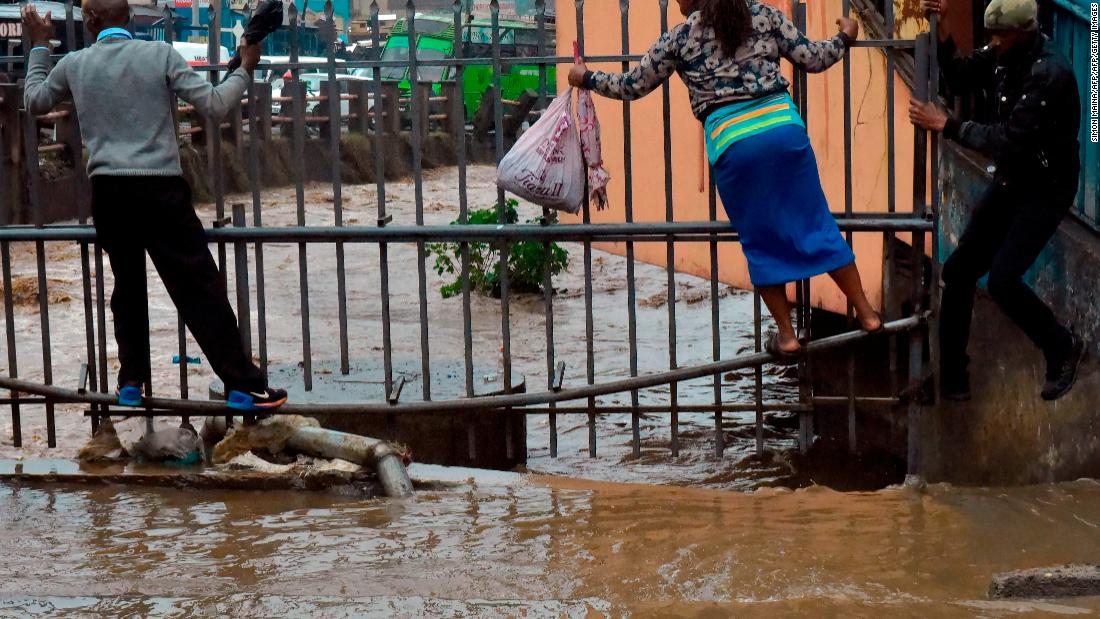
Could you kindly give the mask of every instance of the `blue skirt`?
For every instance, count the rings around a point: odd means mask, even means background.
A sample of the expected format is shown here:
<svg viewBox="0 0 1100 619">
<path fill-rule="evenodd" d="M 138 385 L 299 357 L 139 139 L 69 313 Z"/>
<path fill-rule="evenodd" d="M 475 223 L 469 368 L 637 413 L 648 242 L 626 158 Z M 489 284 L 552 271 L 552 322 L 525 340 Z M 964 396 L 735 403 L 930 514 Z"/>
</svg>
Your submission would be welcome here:
<svg viewBox="0 0 1100 619">
<path fill-rule="evenodd" d="M 780 126 L 736 142 L 729 146 L 714 165 L 713 172 L 717 188 L 730 222 L 738 232 L 753 286 L 781 285 L 832 271 L 852 263 L 856 258 L 842 235 L 830 211 L 822 189 L 815 156 L 804 128 L 794 124 Z"/>
</svg>

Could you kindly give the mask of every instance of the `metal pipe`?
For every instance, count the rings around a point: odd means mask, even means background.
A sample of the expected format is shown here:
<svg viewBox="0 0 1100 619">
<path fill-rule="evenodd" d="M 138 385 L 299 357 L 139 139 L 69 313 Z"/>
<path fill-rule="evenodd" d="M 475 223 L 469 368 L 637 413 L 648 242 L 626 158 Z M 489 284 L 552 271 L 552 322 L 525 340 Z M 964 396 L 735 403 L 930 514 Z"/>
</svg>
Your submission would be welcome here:
<svg viewBox="0 0 1100 619">
<path fill-rule="evenodd" d="M 496 409 L 575 400 L 687 381 L 730 371 L 743 369 L 771 362 L 773 358 L 767 353 L 754 353 L 716 362 L 679 368 L 664 372 L 557 391 L 537 392 L 490 396 L 467 399 L 414 402 L 396 405 L 379 403 L 311 404 L 288 404 L 277 410 L 277 414 L 297 414 L 306 416 L 323 413 L 340 414 L 385 414 Z M 113 405 L 118 401 L 115 396 L 102 393 L 79 394 L 73 390 L 16 379 L 0 377 L 0 388 L 44 396 L 59 402 L 80 402 L 92 404 Z M 162 410 L 186 410 L 191 414 L 199 416 L 223 415 L 234 413 L 220 401 L 187 401 L 149 397 L 145 402 L 145 409 Z M 862 331 L 852 331 L 811 342 L 804 347 L 808 354 L 849 345 L 875 336 Z M 909 332 L 921 329 L 927 317 L 925 313 L 884 324 L 883 333 Z"/>
<path fill-rule="evenodd" d="M 285 446 L 292 451 L 326 459 L 339 459 L 366 467 L 376 473 L 385 495 L 392 498 L 403 498 L 413 495 L 413 486 L 401 456 L 385 441 L 368 437 L 310 426 L 292 428 Z M 208 417 L 204 423 L 203 436 L 215 438 L 225 437 L 228 429 L 225 416 Z M 239 416 L 233 419 L 234 425 L 242 425 L 244 420 Z"/>
<path fill-rule="evenodd" d="M 375 470 L 386 496 L 394 498 L 407 497 L 413 495 L 413 486 L 401 457 L 387 442 L 372 438 L 315 427 L 299 427 L 292 432 L 287 442 L 287 446 L 298 452 L 330 459 L 339 459 L 362 465 Z"/>
<path fill-rule="evenodd" d="M 657 237 L 662 241 L 671 236 L 675 241 L 694 236 L 696 242 L 709 242 L 712 235 L 725 242 L 737 242 L 737 233 L 725 222 L 703 222 L 655 222 L 543 225 L 535 224 L 513 224 L 504 228 L 491 224 L 457 226 L 441 225 L 372 227 L 368 226 L 310 226 L 223 228 L 208 229 L 205 234 L 210 240 L 231 242 L 237 240 L 270 243 L 328 243 L 336 241 L 365 243 L 431 241 L 470 241 L 527 240 L 582 241 L 586 239 L 605 241 L 624 239 L 639 242 Z M 24 226 L 0 226 L 0 241 L 96 241 L 93 226 L 60 225 L 35 228 Z M 927 232 L 932 230 L 933 223 L 922 217 L 891 217 L 873 218 L 836 216 L 836 221 L 841 231 L 866 232 Z"/>
</svg>

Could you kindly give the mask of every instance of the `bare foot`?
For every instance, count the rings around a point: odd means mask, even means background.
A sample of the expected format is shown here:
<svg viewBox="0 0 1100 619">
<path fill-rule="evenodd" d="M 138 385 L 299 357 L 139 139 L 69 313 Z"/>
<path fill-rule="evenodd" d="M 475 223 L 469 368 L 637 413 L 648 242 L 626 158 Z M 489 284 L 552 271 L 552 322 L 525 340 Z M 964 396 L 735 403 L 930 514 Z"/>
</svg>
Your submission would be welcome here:
<svg viewBox="0 0 1100 619">
<path fill-rule="evenodd" d="M 778 344 L 781 351 L 785 353 L 798 353 L 801 349 L 801 344 L 795 335 L 785 335 L 781 333 L 778 336 Z"/>
<path fill-rule="evenodd" d="M 875 332 L 882 328 L 883 324 L 883 321 L 881 317 L 877 312 L 872 311 L 865 314 L 860 314 L 859 319 L 862 330 L 869 332 Z"/>
</svg>

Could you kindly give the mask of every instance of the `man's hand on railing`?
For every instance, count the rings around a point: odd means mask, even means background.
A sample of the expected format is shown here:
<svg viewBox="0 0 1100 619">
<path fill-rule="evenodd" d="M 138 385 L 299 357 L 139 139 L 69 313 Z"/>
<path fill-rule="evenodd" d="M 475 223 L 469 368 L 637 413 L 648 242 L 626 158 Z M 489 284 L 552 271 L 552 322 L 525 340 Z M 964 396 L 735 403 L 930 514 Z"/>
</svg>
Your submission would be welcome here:
<svg viewBox="0 0 1100 619">
<path fill-rule="evenodd" d="M 243 44 L 238 48 L 237 53 L 241 60 L 241 68 L 250 73 L 253 72 L 258 65 L 261 58 L 261 49 L 258 43 L 254 44 Z"/>
<path fill-rule="evenodd" d="M 934 15 L 939 17 L 937 34 L 940 41 L 945 41 L 948 35 L 943 18 L 947 12 L 948 6 L 948 0 L 921 0 L 921 7 L 924 14 L 930 18 Z"/>
<path fill-rule="evenodd" d="M 947 0 L 922 0 L 921 5 L 922 11 L 926 14 L 938 14 L 942 17 L 947 12 L 948 4 Z"/>
<path fill-rule="evenodd" d="M 932 102 L 922 102 L 912 98 L 910 104 L 909 115 L 912 123 L 916 126 L 921 128 L 938 132 L 942 132 L 946 125 L 948 118 L 947 114 L 937 105 Z"/>
<path fill-rule="evenodd" d="M 24 32 L 28 35 L 33 47 L 43 46 L 48 48 L 54 33 L 52 21 L 52 12 L 48 11 L 44 17 L 38 15 L 36 7 L 32 4 L 26 4 L 21 9 L 21 18 Z"/>
</svg>

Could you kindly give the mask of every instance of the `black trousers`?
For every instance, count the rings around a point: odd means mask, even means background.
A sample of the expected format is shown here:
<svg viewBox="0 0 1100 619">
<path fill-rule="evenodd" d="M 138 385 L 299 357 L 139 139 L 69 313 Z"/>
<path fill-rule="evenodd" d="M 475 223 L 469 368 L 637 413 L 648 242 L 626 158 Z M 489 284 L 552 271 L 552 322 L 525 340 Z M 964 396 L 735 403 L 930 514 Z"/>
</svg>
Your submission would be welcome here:
<svg viewBox="0 0 1100 619">
<path fill-rule="evenodd" d="M 1072 205 L 1077 186 L 1076 182 L 1032 184 L 995 180 L 982 196 L 955 250 L 943 265 L 942 276 L 944 284 L 940 313 L 941 370 L 944 376 L 957 377 L 965 373 L 969 362 L 967 351 L 977 281 L 988 273 L 987 289 L 997 305 L 1043 352 L 1048 362 L 1061 360 L 1071 348 L 1071 334 L 1058 323 L 1053 313 L 1023 281 L 1023 277 L 1055 232 Z"/>
<path fill-rule="evenodd" d="M 134 382 L 146 384 L 151 377 L 148 306 L 145 253 L 148 253 L 180 315 L 216 373 L 229 389 L 258 390 L 266 388 L 266 377 L 246 354 L 235 315 L 228 301 L 224 281 L 209 250 L 204 230 L 192 207 L 190 187 L 182 177 L 120 177 L 96 176 L 92 179 L 94 222 L 99 242 L 109 258 L 115 282 L 111 303 L 120 362 L 119 383 Z"/>
</svg>

